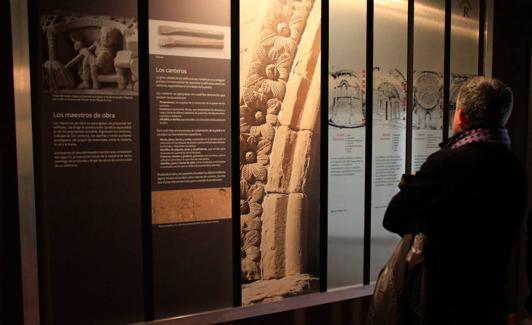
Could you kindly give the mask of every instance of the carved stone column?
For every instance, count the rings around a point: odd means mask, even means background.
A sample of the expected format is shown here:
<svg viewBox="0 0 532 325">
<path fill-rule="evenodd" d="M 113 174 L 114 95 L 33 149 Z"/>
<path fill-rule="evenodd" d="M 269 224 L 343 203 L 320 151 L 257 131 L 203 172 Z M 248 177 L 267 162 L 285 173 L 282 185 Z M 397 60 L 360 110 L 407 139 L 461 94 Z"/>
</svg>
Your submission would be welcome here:
<svg viewBox="0 0 532 325">
<path fill-rule="evenodd" d="M 241 88 L 240 129 L 241 176 L 246 185 L 240 188 L 260 187 L 263 194 L 260 207 L 253 212 L 246 206 L 249 195 L 241 191 L 241 202 L 243 202 L 241 235 L 242 241 L 242 280 L 251 284 L 244 285 L 243 303 L 278 299 L 274 297 L 294 295 L 314 288 L 317 278 L 307 275 L 309 213 L 320 213 L 316 211 L 309 212 L 309 191 L 319 192 L 319 188 L 309 188 L 312 173 L 319 172 L 319 126 L 320 106 L 321 0 L 269 0 L 268 12 L 265 18 L 256 18 L 263 23 L 251 56 L 244 55 L 252 48 L 248 45 L 241 54 L 241 60 L 248 63 L 246 79 Z M 260 259 L 247 253 L 251 246 L 259 248 Z M 250 222 L 260 226 L 260 230 L 255 227 L 251 236 Z M 260 269 L 259 281 L 256 273 Z M 260 239 L 256 234 L 260 231 Z"/>
<path fill-rule="evenodd" d="M 262 273 L 264 279 L 277 278 L 284 276 L 306 273 L 307 245 L 307 233 L 306 229 L 308 221 L 305 217 L 307 203 L 306 186 L 312 171 L 310 164 L 311 156 L 320 153 L 313 152 L 312 142 L 321 140 L 313 137 L 319 124 L 320 108 L 320 84 L 321 78 L 320 71 L 321 33 L 321 6 L 318 0 L 310 12 L 287 85 L 283 105 L 278 117 L 280 125 L 272 149 L 271 160 L 266 187 L 267 193 L 276 193 L 287 196 L 282 224 L 275 227 L 276 231 L 285 235 L 284 244 L 284 251 L 272 250 L 273 244 L 264 235 L 268 230 L 263 227 L 263 240 L 261 250 L 263 258 L 262 263 Z M 263 214 L 263 219 L 266 220 L 268 214 Z M 270 199 L 266 196 L 265 203 Z M 271 261 L 278 261 L 273 265 Z"/>
</svg>

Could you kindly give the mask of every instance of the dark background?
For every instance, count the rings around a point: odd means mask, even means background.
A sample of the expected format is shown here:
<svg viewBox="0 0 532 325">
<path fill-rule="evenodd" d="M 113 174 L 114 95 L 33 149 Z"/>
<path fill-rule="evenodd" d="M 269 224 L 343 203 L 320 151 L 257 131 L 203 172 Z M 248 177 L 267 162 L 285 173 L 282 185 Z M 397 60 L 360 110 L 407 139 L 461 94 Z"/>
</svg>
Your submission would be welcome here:
<svg viewBox="0 0 532 325">
<path fill-rule="evenodd" d="M 224 26 L 230 26 L 231 18 L 229 14 L 229 9 L 228 5 L 229 1 L 225 0 L 189 0 L 185 1 L 167 0 L 150 1 L 150 10 L 149 15 L 151 19 L 175 21 L 190 23 L 215 25 Z"/>
<path fill-rule="evenodd" d="M 532 132 L 530 88 L 531 84 L 531 37 L 532 11 L 530 0 L 496 0 L 494 30 L 493 75 L 501 79 L 513 88 L 515 99 L 514 111 L 508 126 L 513 142 L 513 150 L 527 167 L 530 175 L 532 174 Z M 0 179 L 0 323 L 14 324 L 21 323 L 21 311 L 20 253 L 18 229 L 16 167 L 15 150 L 15 139 L 12 74 L 3 72 L 0 77 Z M 362 324 L 367 309 L 368 297 L 336 303 L 232 322 L 238 324 Z M 510 281 L 508 286 L 509 308 L 511 312 L 519 312 L 520 318 L 526 316 L 523 306 L 523 300 L 528 290 L 526 285 L 524 248 L 526 242 L 523 235 L 516 250 L 517 255 L 509 274 Z M 5 43 L 9 38 L 9 2 L 3 1 L 1 5 L 2 28 L 0 32 Z M 6 71 L 11 71 L 9 55 L 1 55 L 0 60 Z M 102 311 L 85 305 L 87 311 L 94 314 Z M 83 318 L 87 313 L 76 315 Z"/>
<path fill-rule="evenodd" d="M 531 67 L 532 53 L 532 1 L 526 0 L 495 0 L 493 54 L 493 76 L 500 79 L 512 88 L 514 95 L 514 105 L 512 114 L 508 123 L 508 127 L 512 143 L 512 150 L 526 167 L 529 179 L 528 185 L 529 189 L 529 210 L 532 206 L 532 89 L 532 71 Z M 526 272 L 526 217 L 522 229 L 521 236 L 515 249 L 508 279 L 508 300 L 510 312 L 518 313 L 520 318 L 526 317 L 527 313 L 524 309 L 524 301 L 528 291 Z"/>
<path fill-rule="evenodd" d="M 232 280 L 233 266 L 232 260 L 231 219 L 203 224 L 174 225 L 169 227 L 153 225 L 153 263 L 154 281 L 153 285 L 154 295 L 154 309 L 155 319 L 200 312 L 231 307 L 233 302 L 233 284 Z"/>
<path fill-rule="evenodd" d="M 46 1 L 39 1 L 40 9 L 39 7 L 41 13 L 46 13 L 50 11 L 60 9 L 63 11 L 92 15 L 106 15 L 124 17 L 137 17 L 137 9 L 136 2 L 129 0 L 114 0 L 110 1 L 98 0 L 89 1 L 85 0 L 48 0 Z M 30 0 L 29 4 L 36 4 L 37 1 Z M 33 6 L 28 10 L 32 11 L 37 7 Z"/>
<path fill-rule="evenodd" d="M 227 187 L 231 187 L 231 69 L 231 60 L 221 59 L 154 55 L 150 55 L 150 73 L 149 77 L 150 87 L 150 107 L 151 133 L 151 169 L 152 191 Z M 212 92 L 225 94 L 224 106 L 226 122 L 169 122 L 165 124 L 160 123 L 159 99 L 155 95 L 156 91 L 180 92 L 184 90 L 156 88 L 156 75 L 155 68 L 173 68 L 186 69 L 188 73 L 182 77 L 199 78 L 226 79 L 225 86 L 213 86 Z M 219 167 L 204 167 L 188 168 L 184 167 L 172 168 L 160 168 L 160 139 L 157 135 L 157 129 L 163 130 L 196 129 L 224 129 L 226 134 L 205 132 L 203 137 L 225 138 L 225 162 Z M 208 172 L 209 171 L 225 171 L 226 178 L 219 181 L 171 184 L 157 184 L 158 173 Z M 187 100 L 194 101 L 222 101 L 217 98 L 206 98 L 189 96 Z M 206 89 L 187 89 L 186 93 L 203 93 L 211 91 Z M 190 108 L 210 108 L 203 104 L 191 104 Z M 213 147 L 219 145 L 198 145 L 198 147 Z M 178 76 L 158 73 L 159 76 Z M 159 17 L 151 17 L 155 20 Z M 185 106 L 183 103 L 178 105 Z M 206 117 L 202 114 L 201 118 Z M 222 117 L 217 115 L 216 118 Z"/>
</svg>

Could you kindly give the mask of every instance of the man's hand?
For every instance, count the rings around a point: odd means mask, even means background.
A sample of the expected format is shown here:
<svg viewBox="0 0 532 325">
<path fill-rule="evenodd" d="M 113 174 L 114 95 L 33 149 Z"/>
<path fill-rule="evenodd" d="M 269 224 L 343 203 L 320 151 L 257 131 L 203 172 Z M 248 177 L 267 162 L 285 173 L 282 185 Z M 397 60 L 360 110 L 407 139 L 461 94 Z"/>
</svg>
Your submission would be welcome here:
<svg viewBox="0 0 532 325">
<path fill-rule="evenodd" d="M 93 52 L 90 52 L 87 48 L 83 48 L 81 49 L 80 49 L 79 53 L 86 57 L 94 54 L 91 53 Z"/>
<path fill-rule="evenodd" d="M 404 189 L 411 181 L 414 177 L 416 175 L 410 174 L 403 174 L 401 178 L 400 182 L 398 185 L 399 189 Z"/>
</svg>

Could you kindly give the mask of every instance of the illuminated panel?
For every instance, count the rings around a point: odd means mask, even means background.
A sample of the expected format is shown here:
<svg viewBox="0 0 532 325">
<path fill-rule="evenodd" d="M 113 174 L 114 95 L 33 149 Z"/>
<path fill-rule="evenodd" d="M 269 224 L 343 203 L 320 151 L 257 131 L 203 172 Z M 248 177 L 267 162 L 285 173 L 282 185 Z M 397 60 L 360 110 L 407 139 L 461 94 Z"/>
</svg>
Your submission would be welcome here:
<svg viewBox="0 0 532 325">
<path fill-rule="evenodd" d="M 442 140 L 443 116 L 443 83 L 444 53 L 445 5 L 443 1 L 437 0 L 416 0 L 414 4 L 414 51 L 413 98 L 412 149 L 412 163 L 413 171 L 417 171 L 429 155 L 439 149 L 438 145 Z"/>
<path fill-rule="evenodd" d="M 404 0 L 396 0 L 392 1 L 376 0 L 374 11 L 374 50 L 373 93 L 373 117 L 372 200 L 371 259 L 370 264 L 371 280 L 374 280 L 390 255 L 399 237 L 387 231 L 382 226 L 382 220 L 388 204 L 393 195 L 398 191 L 398 184 L 405 168 L 406 116 L 407 90 L 406 81 L 407 59 L 407 36 L 408 2 Z"/>
<path fill-rule="evenodd" d="M 451 32 L 450 73 L 449 120 L 449 134 L 452 135 L 452 122 L 456 105 L 456 101 L 460 88 L 464 82 L 478 74 L 478 54 L 479 32 L 479 17 L 480 7 L 479 0 L 467 0 L 457 1 L 452 1 Z"/>
<path fill-rule="evenodd" d="M 366 50 L 366 19 L 367 5 L 365 0 L 330 0 L 329 5 L 329 97 L 328 114 L 329 150 L 328 237 L 328 287 L 333 288 L 361 283 L 363 267 L 364 213 L 365 134 Z"/>
<path fill-rule="evenodd" d="M 322 9 L 320 0 L 248 0 L 240 2 L 240 99 L 239 103 L 240 207 L 240 223 L 242 304 L 246 305 L 278 300 L 285 297 L 308 293 L 320 289 L 320 195 L 321 83 L 321 18 Z"/>
</svg>

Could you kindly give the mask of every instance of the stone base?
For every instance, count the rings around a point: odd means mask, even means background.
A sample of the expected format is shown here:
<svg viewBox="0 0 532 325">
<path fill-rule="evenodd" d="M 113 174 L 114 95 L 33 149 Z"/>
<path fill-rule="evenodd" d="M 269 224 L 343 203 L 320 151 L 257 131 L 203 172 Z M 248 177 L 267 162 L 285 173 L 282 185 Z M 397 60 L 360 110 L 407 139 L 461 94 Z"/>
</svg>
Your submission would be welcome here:
<svg viewBox="0 0 532 325">
<path fill-rule="evenodd" d="M 312 292 L 317 292 L 319 289 L 319 278 L 317 277 L 306 274 L 297 274 L 299 275 L 289 276 L 281 279 L 265 280 L 261 280 L 248 284 L 242 285 L 242 305 L 248 305 L 263 302 L 268 302 L 279 301 L 286 297 L 290 297 Z"/>
</svg>

